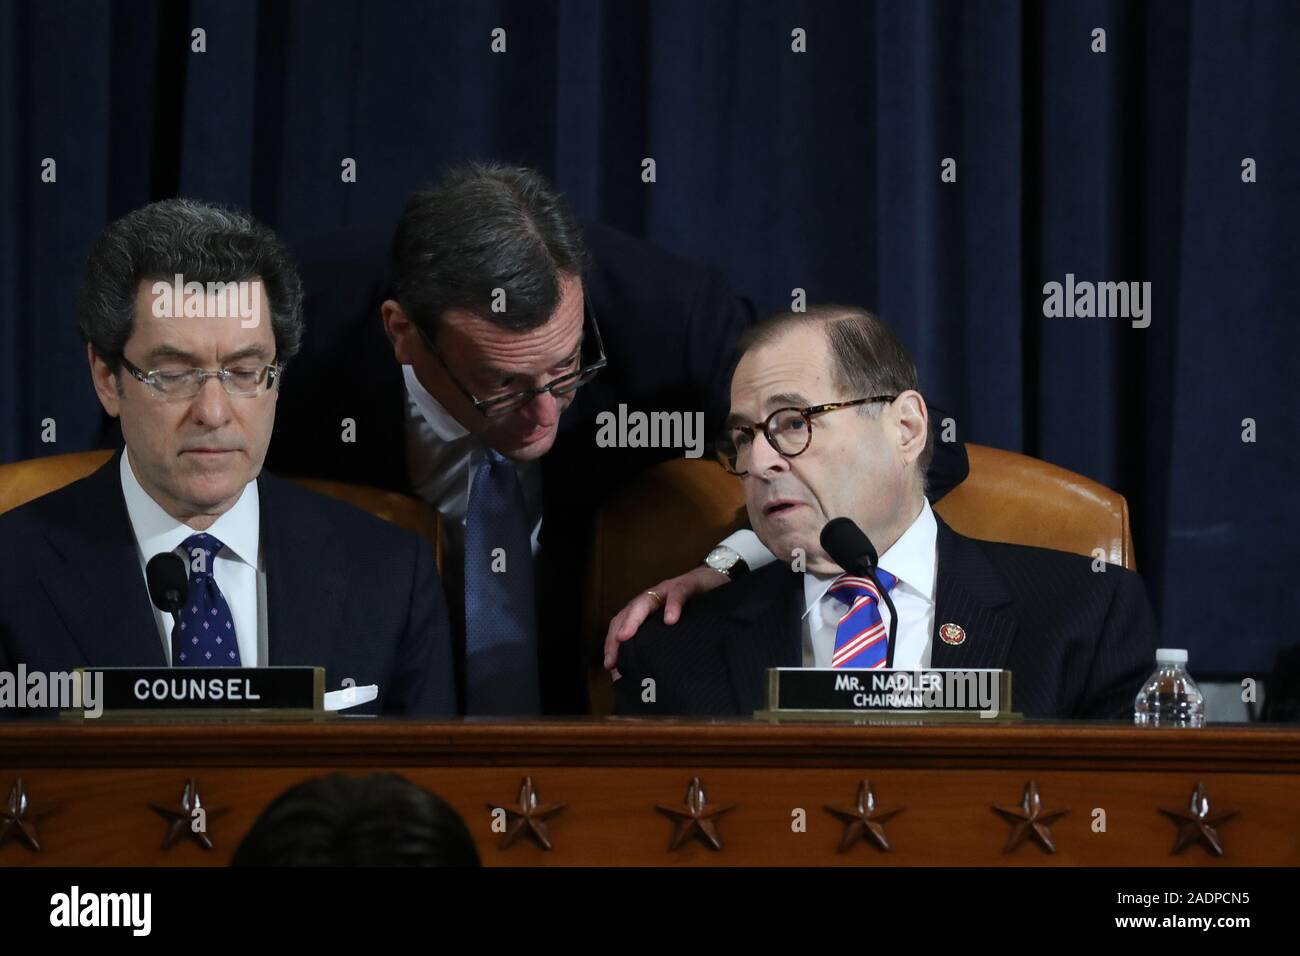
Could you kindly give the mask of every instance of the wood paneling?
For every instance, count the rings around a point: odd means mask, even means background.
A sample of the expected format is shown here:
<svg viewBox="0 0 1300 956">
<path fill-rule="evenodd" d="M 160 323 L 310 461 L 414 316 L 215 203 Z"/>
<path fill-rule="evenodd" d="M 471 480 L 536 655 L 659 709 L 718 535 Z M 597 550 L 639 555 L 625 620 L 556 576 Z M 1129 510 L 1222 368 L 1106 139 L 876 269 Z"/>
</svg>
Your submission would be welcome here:
<svg viewBox="0 0 1300 956">
<path fill-rule="evenodd" d="M 311 723 L 32 723 L 0 726 L 0 799 L 21 775 L 34 810 L 57 806 L 38 826 L 44 849 L 35 854 L 12 838 L 0 850 L 0 865 L 224 864 L 265 804 L 296 781 L 335 771 L 395 770 L 442 795 L 465 816 L 487 864 L 546 865 L 1005 865 L 1300 865 L 1300 729 L 1224 726 L 1193 731 L 1143 730 L 1122 725 L 1028 723 L 1006 726 L 878 726 L 630 721 L 622 720 L 527 723 L 404 723 L 342 718 Z M 501 852 L 487 804 L 513 805 L 525 775 L 531 775 L 543 801 L 568 805 L 548 821 L 555 849 L 545 852 L 526 839 Z M 700 777 L 710 802 L 735 805 L 719 822 L 722 852 L 695 841 L 670 854 L 672 823 L 655 805 L 682 806 L 691 777 Z M 1206 784 L 1213 809 L 1238 811 L 1219 830 L 1226 854 L 1216 858 L 1198 845 L 1171 856 L 1177 827 L 1157 810 L 1184 809 L 1197 782 Z M 843 826 L 824 807 L 850 807 L 862 778 L 869 778 L 880 809 L 905 808 L 886 824 L 892 853 L 861 843 L 845 854 L 836 852 Z M 1037 780 L 1045 810 L 1069 809 L 1052 827 L 1057 854 L 1026 843 L 1008 855 L 1002 852 L 1010 828 L 990 807 L 1016 807 L 1029 779 Z M 229 808 L 209 821 L 213 852 L 188 843 L 161 850 L 168 825 L 149 803 L 176 804 L 188 777 L 196 777 L 208 808 Z M 792 827 L 797 809 L 805 812 L 806 832 Z M 1104 810 L 1105 831 L 1094 825 Z"/>
</svg>

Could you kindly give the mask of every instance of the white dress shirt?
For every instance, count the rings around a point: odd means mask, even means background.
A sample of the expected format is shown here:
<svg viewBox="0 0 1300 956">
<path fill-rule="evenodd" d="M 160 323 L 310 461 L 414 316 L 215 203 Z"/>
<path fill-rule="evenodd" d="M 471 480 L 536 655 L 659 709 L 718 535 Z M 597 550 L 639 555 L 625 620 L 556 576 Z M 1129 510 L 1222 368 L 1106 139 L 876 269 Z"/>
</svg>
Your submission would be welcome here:
<svg viewBox="0 0 1300 956">
<path fill-rule="evenodd" d="M 234 505 L 215 520 L 206 532 L 221 541 L 223 546 L 213 560 L 212 574 L 231 610 L 242 667 L 266 666 L 268 658 L 266 651 L 265 577 L 260 549 L 260 503 L 256 480 L 249 482 Z M 129 450 L 121 455 L 120 474 L 124 498 L 137 545 L 141 572 L 147 583 L 146 568 L 148 560 L 159 553 L 174 551 L 190 566 L 191 556 L 180 547 L 183 541 L 197 531 L 166 513 L 141 486 L 128 460 Z M 171 663 L 172 616 L 154 606 L 153 610 L 167 662 Z"/>
<path fill-rule="evenodd" d="M 879 559 L 878 566 L 896 577 L 898 581 L 890 594 L 899 616 L 893 665 L 895 669 L 915 670 L 929 668 L 935 610 L 934 593 L 936 565 L 937 524 L 928 500 L 924 500 L 920 512 L 906 531 Z M 839 574 L 821 575 L 805 572 L 804 577 L 805 608 L 803 631 L 803 667 L 830 668 L 834 650 L 837 622 L 849 606 L 826 593 Z M 889 610 L 882 602 L 879 608 L 882 620 L 888 629 L 891 617 Z"/>
<path fill-rule="evenodd" d="M 728 547 L 737 552 L 746 563 L 750 570 L 755 570 L 776 560 L 775 556 L 764 546 L 754 531 L 748 528 L 743 528 L 724 538 L 719 544 Z"/>
<path fill-rule="evenodd" d="M 486 455 L 486 446 L 463 427 L 420 383 L 411 366 L 403 366 L 408 405 L 406 436 L 410 480 L 417 495 L 434 506 L 446 520 L 448 544 L 454 549 L 456 562 L 463 564 L 464 531 L 473 476 Z M 542 514 L 541 479 L 537 461 L 516 462 L 531 530 L 531 545 L 534 556 L 538 553 Z"/>
</svg>

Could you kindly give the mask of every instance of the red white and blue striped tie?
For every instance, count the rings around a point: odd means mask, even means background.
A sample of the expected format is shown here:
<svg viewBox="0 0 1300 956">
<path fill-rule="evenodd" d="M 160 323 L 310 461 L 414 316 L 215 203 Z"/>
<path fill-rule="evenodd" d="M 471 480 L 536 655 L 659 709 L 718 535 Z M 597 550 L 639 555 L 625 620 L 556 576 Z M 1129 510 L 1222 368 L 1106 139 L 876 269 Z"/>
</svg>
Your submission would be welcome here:
<svg viewBox="0 0 1300 956">
<path fill-rule="evenodd" d="M 867 578 L 846 573 L 837 578 L 827 592 L 850 607 L 838 621 L 831 667 L 836 668 L 883 668 L 887 662 L 888 633 L 878 608 L 879 594 L 875 584 Z M 877 576 L 887 591 L 892 591 L 897 578 L 878 567 Z"/>
</svg>

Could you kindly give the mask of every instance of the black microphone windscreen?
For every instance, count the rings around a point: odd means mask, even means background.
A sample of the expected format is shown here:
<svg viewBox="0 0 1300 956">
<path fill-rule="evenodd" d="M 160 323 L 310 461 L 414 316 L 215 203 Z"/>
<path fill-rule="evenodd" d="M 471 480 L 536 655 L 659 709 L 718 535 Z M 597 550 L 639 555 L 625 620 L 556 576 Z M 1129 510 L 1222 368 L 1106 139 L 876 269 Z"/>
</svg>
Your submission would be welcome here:
<svg viewBox="0 0 1300 956">
<path fill-rule="evenodd" d="M 157 608 L 166 612 L 175 613 L 184 602 L 188 586 L 188 577 L 185 561 L 178 555 L 172 552 L 164 552 L 154 556 L 147 562 L 146 569 L 147 585 L 151 599 Z"/>
<path fill-rule="evenodd" d="M 876 550 L 867 536 L 852 520 L 846 517 L 839 517 L 831 520 L 824 527 L 820 535 L 820 540 L 822 547 L 834 562 L 851 573 L 860 574 L 875 568 L 878 558 Z"/>
</svg>

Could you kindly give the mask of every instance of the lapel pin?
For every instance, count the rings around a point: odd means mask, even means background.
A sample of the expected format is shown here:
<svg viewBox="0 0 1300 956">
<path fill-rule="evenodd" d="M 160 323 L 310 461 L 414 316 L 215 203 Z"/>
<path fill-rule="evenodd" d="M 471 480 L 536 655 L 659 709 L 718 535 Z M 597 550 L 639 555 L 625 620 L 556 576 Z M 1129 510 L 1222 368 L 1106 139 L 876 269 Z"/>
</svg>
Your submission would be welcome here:
<svg viewBox="0 0 1300 956">
<path fill-rule="evenodd" d="M 940 636 L 944 642 L 950 645 L 959 645 L 965 642 L 966 638 L 966 632 L 962 627 L 954 623 L 947 623 L 942 625 L 939 631 Z"/>
</svg>

